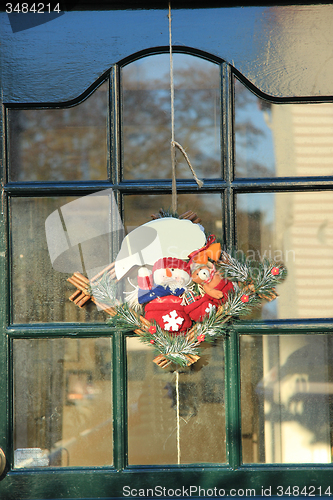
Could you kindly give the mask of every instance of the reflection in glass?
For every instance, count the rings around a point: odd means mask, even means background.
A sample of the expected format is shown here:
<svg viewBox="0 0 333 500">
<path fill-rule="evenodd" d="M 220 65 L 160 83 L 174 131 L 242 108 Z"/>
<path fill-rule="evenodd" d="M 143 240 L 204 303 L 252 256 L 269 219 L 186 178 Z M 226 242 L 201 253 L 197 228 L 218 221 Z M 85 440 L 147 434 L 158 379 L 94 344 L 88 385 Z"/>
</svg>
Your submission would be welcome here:
<svg viewBox="0 0 333 500">
<path fill-rule="evenodd" d="M 175 373 L 157 367 L 152 361 L 154 357 L 153 350 L 143 344 L 136 338 L 127 338 L 128 380 L 128 453 L 130 465 L 159 464 L 177 464 L 176 414 L 176 398 Z M 182 371 L 179 376 L 180 438 L 181 463 L 222 463 L 226 462 L 225 441 L 224 376 L 223 342 L 206 348 L 204 356 L 194 365 Z"/>
<path fill-rule="evenodd" d="M 171 130 L 170 78 L 169 71 L 170 62 L 168 54 L 160 54 L 140 59 L 122 68 L 123 110 L 123 141 L 124 175 L 125 179 L 171 178 L 171 159 L 170 152 Z M 220 131 L 220 68 L 216 64 L 194 56 L 182 54 L 174 54 L 175 120 L 175 140 L 181 144 L 186 151 L 196 172 L 199 177 L 221 177 Z M 177 178 L 192 178 L 189 168 L 182 154 L 177 150 Z"/>
<path fill-rule="evenodd" d="M 333 352 L 332 335 L 309 334 L 303 335 L 285 335 L 241 336 L 240 345 L 241 373 L 241 411 L 243 463 L 332 463 L 333 393 L 333 375 L 331 363 Z"/>
<path fill-rule="evenodd" d="M 223 236 L 221 195 L 217 194 L 185 194 L 177 196 L 178 206 L 177 212 L 180 215 L 188 211 L 196 212 L 201 221 L 201 223 L 204 227 L 206 234 L 215 234 L 218 240 L 222 241 Z M 141 225 L 151 220 L 151 214 L 157 214 L 161 207 L 165 210 L 169 209 L 171 205 L 171 195 L 132 195 L 124 197 L 125 227 L 128 232 Z"/>
<path fill-rule="evenodd" d="M 111 378 L 111 340 L 106 338 L 92 339 L 17 339 L 13 341 L 14 396 L 14 467 L 71 466 L 96 466 L 111 465 L 113 461 Z"/>
<path fill-rule="evenodd" d="M 99 87 L 91 96 L 79 105 L 70 108 L 56 109 L 41 109 L 9 110 L 9 132 L 10 156 L 9 181 L 79 181 L 107 179 L 107 120 L 108 98 L 108 83 L 106 82 Z"/>
<path fill-rule="evenodd" d="M 71 275 L 53 270 L 46 241 L 45 226 L 45 221 L 50 214 L 64 204 L 74 200 L 74 198 L 11 198 L 12 249 L 12 285 L 13 323 L 26 323 L 62 321 L 70 322 L 77 321 L 85 322 L 104 321 L 105 317 L 103 311 L 97 311 L 95 304 L 89 303 L 81 309 L 68 300 L 75 290 L 66 280 Z"/>
<path fill-rule="evenodd" d="M 235 79 L 235 135 L 236 177 L 260 177 L 317 176 L 333 175 L 333 149 L 332 145 L 333 129 L 333 103 L 309 104 L 274 104 L 259 98 L 244 86 L 239 80 Z"/>
<path fill-rule="evenodd" d="M 271 303 L 266 303 L 257 316 L 266 319 L 301 318 L 329 318 L 333 316 L 333 298 L 332 294 L 333 280 L 333 193 L 326 191 L 309 192 L 241 194 L 237 196 L 237 219 L 238 251 L 250 259 L 257 260 L 265 257 L 284 262 L 288 271 L 288 276 L 285 282 L 278 287 L 279 298 Z"/>
</svg>

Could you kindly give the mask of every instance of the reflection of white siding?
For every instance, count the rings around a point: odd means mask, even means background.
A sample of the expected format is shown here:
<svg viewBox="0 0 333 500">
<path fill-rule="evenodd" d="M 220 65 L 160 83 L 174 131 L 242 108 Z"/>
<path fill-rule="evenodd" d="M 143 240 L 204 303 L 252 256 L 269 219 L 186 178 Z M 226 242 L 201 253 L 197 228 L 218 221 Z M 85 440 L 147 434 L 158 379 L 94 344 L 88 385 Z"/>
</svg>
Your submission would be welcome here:
<svg viewBox="0 0 333 500">
<path fill-rule="evenodd" d="M 288 250 L 294 250 L 295 260 L 286 262 L 289 272 L 289 277 L 286 286 L 295 298 L 292 304 L 288 299 L 289 294 L 284 298 L 282 292 L 279 301 L 279 318 L 325 318 L 333 316 L 333 193 L 314 191 L 280 195 L 276 195 L 276 212 L 281 215 L 276 220 L 278 234 L 288 233 Z M 333 175 L 333 104 L 292 104 L 284 106 L 272 106 L 272 130 L 274 138 L 276 154 L 276 176 L 318 176 Z M 283 227 L 281 223 L 287 220 L 291 223 L 289 227 Z"/>
<path fill-rule="evenodd" d="M 333 132 L 333 106 L 330 104 L 314 104 L 310 105 L 302 104 L 291 105 L 291 109 L 293 128 L 293 134 L 295 147 L 296 175 L 301 176 L 324 175 L 333 175 L 333 146 L 332 142 Z"/>
<path fill-rule="evenodd" d="M 332 194 L 328 192 L 313 192 L 311 193 L 295 193 L 293 205 L 293 226 L 291 231 L 293 248 L 297 256 L 294 263 L 295 269 L 295 281 L 294 285 L 297 295 L 298 317 L 302 318 L 321 317 L 328 317 L 333 315 L 333 297 L 332 293 L 333 277 L 333 201 Z"/>
</svg>

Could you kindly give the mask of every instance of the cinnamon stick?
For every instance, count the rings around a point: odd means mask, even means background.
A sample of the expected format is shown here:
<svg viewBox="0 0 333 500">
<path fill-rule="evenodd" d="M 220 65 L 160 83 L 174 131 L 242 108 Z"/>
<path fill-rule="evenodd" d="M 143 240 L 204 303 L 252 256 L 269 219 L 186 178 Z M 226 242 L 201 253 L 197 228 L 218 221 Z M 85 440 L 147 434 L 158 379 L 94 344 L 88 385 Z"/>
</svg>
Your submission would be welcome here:
<svg viewBox="0 0 333 500">
<path fill-rule="evenodd" d="M 91 282 L 93 282 L 97 280 L 101 277 L 103 276 L 103 274 L 109 271 L 111 271 L 113 270 L 115 266 L 115 262 L 113 262 L 101 271 L 95 276 L 91 279 Z"/>
<path fill-rule="evenodd" d="M 159 367 L 164 368 L 165 368 L 171 364 L 171 361 L 166 359 L 161 353 L 160 355 L 155 358 L 154 358 L 153 362 L 157 364 Z"/>
<path fill-rule="evenodd" d="M 69 298 L 69 300 L 74 302 L 75 301 L 75 297 L 76 298 L 82 293 L 81 290 L 76 290 Z"/>
<path fill-rule="evenodd" d="M 89 301 L 91 297 L 88 295 L 84 295 L 84 296 L 79 302 L 78 301 L 76 305 L 78 305 L 81 309 L 86 303 L 87 302 Z"/>
<path fill-rule="evenodd" d="M 81 291 L 86 293 L 88 296 L 87 289 L 86 285 L 84 285 L 77 280 L 72 277 L 70 278 L 68 278 L 67 281 L 72 284 Z"/>
<path fill-rule="evenodd" d="M 74 272 L 73 276 L 79 280 L 87 284 L 88 286 L 90 283 L 88 278 L 87 278 L 79 272 Z"/>
</svg>

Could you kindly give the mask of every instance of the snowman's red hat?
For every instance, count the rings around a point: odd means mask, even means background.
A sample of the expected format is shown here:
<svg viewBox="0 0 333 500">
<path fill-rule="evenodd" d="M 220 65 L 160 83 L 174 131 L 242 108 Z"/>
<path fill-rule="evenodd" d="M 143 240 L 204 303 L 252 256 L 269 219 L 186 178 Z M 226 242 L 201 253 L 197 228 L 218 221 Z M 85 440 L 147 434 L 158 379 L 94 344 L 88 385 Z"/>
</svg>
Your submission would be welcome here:
<svg viewBox="0 0 333 500">
<path fill-rule="evenodd" d="M 180 259 L 171 257 L 160 258 L 157 262 L 156 261 L 153 267 L 153 273 L 158 269 L 175 268 L 185 270 L 190 276 L 190 267 L 188 263 Z"/>
</svg>

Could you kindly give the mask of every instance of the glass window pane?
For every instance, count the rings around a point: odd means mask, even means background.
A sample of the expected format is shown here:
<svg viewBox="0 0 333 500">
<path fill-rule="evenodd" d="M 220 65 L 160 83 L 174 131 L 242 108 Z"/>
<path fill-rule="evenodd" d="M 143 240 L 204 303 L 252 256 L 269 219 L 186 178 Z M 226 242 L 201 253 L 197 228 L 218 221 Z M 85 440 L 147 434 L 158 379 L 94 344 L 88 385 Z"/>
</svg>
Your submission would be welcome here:
<svg viewBox="0 0 333 500">
<path fill-rule="evenodd" d="M 332 463 L 332 436 L 333 420 L 332 391 L 333 383 L 331 362 L 333 351 L 333 338 L 331 334 L 310 334 L 304 335 L 278 335 L 241 336 L 240 343 L 241 375 L 241 412 L 243 463 Z"/>
<path fill-rule="evenodd" d="M 237 177 L 276 177 L 276 162 L 274 146 L 274 139 L 273 130 L 270 126 L 272 110 L 278 107 L 261 99 L 255 95 L 242 84 L 239 80 L 235 79 L 235 173 Z M 288 175 L 286 174 L 277 174 L 280 175 Z"/>
<path fill-rule="evenodd" d="M 77 198 L 64 198 L 11 198 L 12 249 L 12 285 L 13 323 L 60 322 L 96 322 L 105 320 L 105 315 L 102 311 L 98 311 L 95 305 L 90 302 L 81 309 L 68 300 L 76 289 L 66 280 L 72 273 L 62 273 L 53 269 L 47 245 L 45 229 L 45 221 L 50 214 L 61 206 Z M 73 272 L 80 270 L 73 268 Z"/>
<path fill-rule="evenodd" d="M 178 207 L 177 212 L 180 215 L 190 210 L 196 213 L 201 220 L 201 223 L 204 227 L 206 234 L 215 234 L 217 239 L 222 240 L 223 235 L 222 218 L 222 203 L 220 194 L 184 194 L 178 196 Z M 125 227 L 128 232 L 145 223 L 151 220 L 151 214 L 157 214 L 160 208 L 166 210 L 170 209 L 171 203 L 171 195 L 131 195 L 124 197 Z"/>
<path fill-rule="evenodd" d="M 259 98 L 244 86 L 239 80 L 235 79 L 235 131 L 236 177 L 273 177 L 304 176 L 324 176 L 333 174 L 333 149 L 332 145 L 333 129 L 333 103 L 291 104 L 273 104 Z"/>
<path fill-rule="evenodd" d="M 96 466 L 111 465 L 113 461 L 111 363 L 111 338 L 97 339 L 17 339 L 13 341 L 14 385 L 14 467 Z"/>
<path fill-rule="evenodd" d="M 123 150 L 124 178 L 129 179 L 156 178 L 171 178 L 171 159 L 170 150 L 171 132 L 170 63 L 169 54 L 160 54 L 140 59 L 122 68 L 123 116 Z M 221 177 L 220 126 L 220 67 L 216 64 L 194 56 L 182 54 L 173 54 L 175 98 L 174 104 L 175 116 L 175 140 L 181 144 L 186 151 L 196 172 L 199 177 Z M 192 178 L 192 174 L 181 152 L 177 151 L 177 178 Z"/>
<path fill-rule="evenodd" d="M 137 338 L 127 338 L 128 379 L 128 453 L 130 465 L 160 464 L 177 464 L 178 460 L 177 440 L 176 387 L 176 373 L 158 367 L 153 363 L 154 351 L 140 342 Z M 201 359 L 190 368 L 182 370 L 179 376 L 180 449 L 181 463 L 222 463 L 226 462 L 225 439 L 224 376 L 224 365 L 223 342 L 208 347 Z"/>
<path fill-rule="evenodd" d="M 331 318 L 333 314 L 333 297 L 331 292 L 333 287 L 333 192 L 317 192 L 265 193 L 241 194 L 237 196 L 237 221 L 238 249 L 249 259 L 257 260 L 266 257 L 284 262 L 288 271 L 288 276 L 285 282 L 277 287 L 279 296 L 277 300 L 265 304 L 262 309 L 258 311 L 257 316 L 265 319 L 304 318 Z"/>
<path fill-rule="evenodd" d="M 9 175 L 9 181 L 79 181 L 107 179 L 107 121 L 108 99 L 108 82 L 104 82 L 88 99 L 75 107 L 60 109 L 40 109 L 10 110 L 9 117 L 10 158 Z"/>
</svg>

